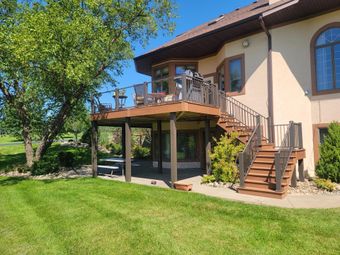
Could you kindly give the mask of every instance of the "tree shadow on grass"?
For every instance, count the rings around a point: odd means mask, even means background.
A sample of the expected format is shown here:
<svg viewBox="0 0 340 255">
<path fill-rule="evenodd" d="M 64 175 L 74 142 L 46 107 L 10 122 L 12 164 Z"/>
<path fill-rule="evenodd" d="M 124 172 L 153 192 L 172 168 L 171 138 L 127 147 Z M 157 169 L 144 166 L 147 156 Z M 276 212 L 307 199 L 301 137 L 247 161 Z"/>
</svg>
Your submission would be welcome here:
<svg viewBox="0 0 340 255">
<path fill-rule="evenodd" d="M 15 166 L 25 164 L 26 160 L 25 155 L 25 153 L 19 153 L 17 154 L 0 154 L 0 171 L 8 169 Z"/>
<path fill-rule="evenodd" d="M 7 177 L 9 178 L 0 179 L 0 186 L 9 186 L 18 184 L 23 181 L 27 180 L 27 178 L 25 177 Z"/>
</svg>

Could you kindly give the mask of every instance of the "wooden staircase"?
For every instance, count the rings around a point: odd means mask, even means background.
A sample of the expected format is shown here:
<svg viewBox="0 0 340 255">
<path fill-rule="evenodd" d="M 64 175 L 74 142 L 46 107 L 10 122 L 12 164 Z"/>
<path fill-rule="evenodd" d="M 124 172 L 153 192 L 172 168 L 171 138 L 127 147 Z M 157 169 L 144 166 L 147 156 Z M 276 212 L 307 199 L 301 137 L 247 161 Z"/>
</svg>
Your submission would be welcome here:
<svg viewBox="0 0 340 255">
<path fill-rule="evenodd" d="M 255 156 L 249 169 L 244 181 L 244 185 L 238 189 L 238 192 L 242 194 L 252 195 L 280 199 L 286 196 L 295 168 L 298 159 L 297 154 L 293 152 L 290 157 L 286 168 L 282 177 L 281 186 L 281 190 L 277 191 L 276 183 L 275 160 L 275 155 L 279 150 L 275 148 L 274 144 L 268 143 L 267 139 L 263 137 L 261 141 L 261 144 L 258 148 Z M 217 124 L 220 127 L 227 133 L 236 132 L 240 135 L 238 138 L 242 143 L 247 144 L 253 132 L 254 128 L 245 125 L 232 116 L 231 116 L 226 113 L 222 113 Z"/>
</svg>

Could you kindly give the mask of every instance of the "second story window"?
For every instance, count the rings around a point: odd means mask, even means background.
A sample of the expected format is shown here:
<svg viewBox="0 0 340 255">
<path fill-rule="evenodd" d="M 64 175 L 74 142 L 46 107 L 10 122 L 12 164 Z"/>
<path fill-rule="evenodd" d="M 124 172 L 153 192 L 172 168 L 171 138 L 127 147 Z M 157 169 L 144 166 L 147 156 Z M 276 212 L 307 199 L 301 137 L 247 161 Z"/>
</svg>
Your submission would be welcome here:
<svg viewBox="0 0 340 255">
<path fill-rule="evenodd" d="M 163 92 L 168 93 L 169 91 L 169 67 L 167 66 L 159 68 L 158 68 L 154 70 L 154 74 L 153 78 L 154 84 L 154 91 L 157 92 Z"/>
<path fill-rule="evenodd" d="M 224 60 L 222 64 L 217 68 L 217 77 L 219 89 L 227 92 L 232 95 L 236 95 L 240 93 L 244 90 L 245 82 L 245 74 L 244 59 L 244 55 L 240 55 L 231 57 Z"/>
<path fill-rule="evenodd" d="M 181 75 L 187 70 L 189 70 L 193 72 L 197 72 L 197 69 L 195 65 L 191 64 L 185 65 L 187 64 L 182 64 L 184 65 L 176 65 L 175 69 L 176 75 L 176 76 Z"/>
<path fill-rule="evenodd" d="M 321 33 L 317 33 L 317 38 L 316 36 L 314 40 L 312 45 L 314 53 L 314 94 L 320 94 L 336 92 L 340 92 L 340 23 L 339 23 L 322 30 Z"/>
</svg>

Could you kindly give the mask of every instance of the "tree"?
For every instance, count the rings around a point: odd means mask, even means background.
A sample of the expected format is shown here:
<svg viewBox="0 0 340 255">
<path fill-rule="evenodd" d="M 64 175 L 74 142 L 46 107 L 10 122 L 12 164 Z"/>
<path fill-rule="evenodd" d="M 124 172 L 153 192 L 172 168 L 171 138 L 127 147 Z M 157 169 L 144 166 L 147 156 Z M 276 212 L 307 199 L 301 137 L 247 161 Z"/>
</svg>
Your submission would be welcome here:
<svg viewBox="0 0 340 255">
<path fill-rule="evenodd" d="M 65 132 L 70 133 L 71 133 L 75 136 L 75 140 L 78 141 L 78 135 L 82 133 L 85 133 L 90 127 L 90 122 L 89 113 L 84 105 L 85 104 L 80 104 L 74 112 L 67 120 L 65 123 L 64 128 Z"/>
<path fill-rule="evenodd" d="M 68 117 L 72 115 L 77 105 L 83 102 L 103 84 L 115 84 L 111 76 L 121 74 L 125 61 L 133 57 L 133 45 L 138 42 L 145 45 L 150 38 L 156 35 L 159 30 L 172 31 L 173 5 L 172 0 L 61 0 L 29 1 L 1 0 L 0 5 L 0 101 L 13 111 L 18 120 L 25 146 L 27 165 L 32 166 L 33 162 L 40 160 L 62 129 Z M 41 141 L 34 154 L 32 146 L 32 133 L 36 120 L 43 125 L 40 135 Z M 35 114 L 37 109 L 43 113 Z"/>
<path fill-rule="evenodd" d="M 317 165 L 316 170 L 316 174 L 321 178 L 328 179 L 334 182 L 340 183 L 340 124 L 335 122 L 330 124 L 328 131 L 328 135 L 325 137 L 324 142 L 320 147 L 320 159 Z"/>
</svg>

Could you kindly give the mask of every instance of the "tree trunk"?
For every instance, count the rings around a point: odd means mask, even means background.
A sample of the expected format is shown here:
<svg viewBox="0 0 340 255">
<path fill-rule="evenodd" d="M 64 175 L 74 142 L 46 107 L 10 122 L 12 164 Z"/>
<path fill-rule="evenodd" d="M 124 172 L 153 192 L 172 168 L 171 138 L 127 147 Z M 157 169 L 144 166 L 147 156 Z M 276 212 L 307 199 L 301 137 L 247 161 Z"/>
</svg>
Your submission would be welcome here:
<svg viewBox="0 0 340 255">
<path fill-rule="evenodd" d="M 35 161 L 38 161 L 43 157 L 47 150 L 51 145 L 56 137 L 60 132 L 60 131 L 65 123 L 66 119 L 70 112 L 71 112 L 72 108 L 71 104 L 69 102 L 65 102 L 61 108 L 58 114 L 55 119 L 51 123 L 49 127 L 45 133 L 35 153 Z"/>
<path fill-rule="evenodd" d="M 34 152 L 32 144 L 32 139 L 29 132 L 29 128 L 25 127 L 24 127 L 22 132 L 23 136 L 25 149 L 26 159 L 26 164 L 28 167 L 32 167 L 33 166 Z"/>
</svg>

